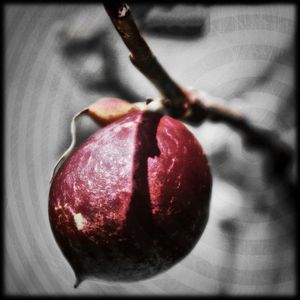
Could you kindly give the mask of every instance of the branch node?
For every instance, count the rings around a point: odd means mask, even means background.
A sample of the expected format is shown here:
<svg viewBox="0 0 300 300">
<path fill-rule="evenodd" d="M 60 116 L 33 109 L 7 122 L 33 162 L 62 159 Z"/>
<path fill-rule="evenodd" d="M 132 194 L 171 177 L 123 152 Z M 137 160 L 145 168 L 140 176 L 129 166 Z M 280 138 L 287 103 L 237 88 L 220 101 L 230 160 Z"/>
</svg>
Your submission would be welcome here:
<svg viewBox="0 0 300 300">
<path fill-rule="evenodd" d="M 118 12 L 118 18 L 122 18 L 126 17 L 126 15 L 130 12 L 130 8 L 129 7 L 126 3 L 122 3 L 119 7 Z"/>
</svg>

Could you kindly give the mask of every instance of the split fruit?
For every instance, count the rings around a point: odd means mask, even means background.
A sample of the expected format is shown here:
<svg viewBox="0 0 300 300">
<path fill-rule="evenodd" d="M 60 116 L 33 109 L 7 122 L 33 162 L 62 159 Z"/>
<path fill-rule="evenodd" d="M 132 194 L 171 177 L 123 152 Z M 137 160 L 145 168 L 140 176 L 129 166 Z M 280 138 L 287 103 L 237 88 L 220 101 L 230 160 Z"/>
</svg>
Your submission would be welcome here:
<svg viewBox="0 0 300 300">
<path fill-rule="evenodd" d="M 204 230 L 208 219 L 212 180 L 208 163 L 200 144 L 188 129 L 179 121 L 168 116 L 153 112 L 133 111 L 125 116 L 100 129 L 86 140 L 61 166 L 52 181 L 49 196 L 49 219 L 54 236 L 64 255 L 74 270 L 77 280 L 75 286 L 86 278 L 98 278 L 110 281 L 135 281 L 151 277 L 170 268 L 188 254 L 196 244 Z"/>
</svg>

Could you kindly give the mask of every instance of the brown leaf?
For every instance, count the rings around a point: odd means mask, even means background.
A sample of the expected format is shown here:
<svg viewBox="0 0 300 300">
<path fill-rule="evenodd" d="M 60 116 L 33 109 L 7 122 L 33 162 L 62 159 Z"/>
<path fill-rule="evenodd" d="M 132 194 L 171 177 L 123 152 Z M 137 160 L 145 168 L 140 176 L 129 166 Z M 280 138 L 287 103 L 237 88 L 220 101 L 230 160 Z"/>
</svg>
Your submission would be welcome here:
<svg viewBox="0 0 300 300">
<path fill-rule="evenodd" d="M 115 98 L 101 98 L 93 104 L 87 108 L 87 113 L 98 123 L 103 126 L 113 122 L 128 114 L 129 112 L 136 111 L 140 110 L 138 106 L 121 99 Z"/>
</svg>

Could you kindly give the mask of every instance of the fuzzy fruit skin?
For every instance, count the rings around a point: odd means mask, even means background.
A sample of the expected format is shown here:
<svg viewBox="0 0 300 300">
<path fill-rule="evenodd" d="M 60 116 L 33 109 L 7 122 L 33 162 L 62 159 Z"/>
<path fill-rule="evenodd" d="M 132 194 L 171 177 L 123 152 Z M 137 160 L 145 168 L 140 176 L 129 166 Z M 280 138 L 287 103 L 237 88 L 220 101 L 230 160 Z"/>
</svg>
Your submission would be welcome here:
<svg viewBox="0 0 300 300">
<path fill-rule="evenodd" d="M 73 269 L 79 282 L 86 278 L 99 278 L 111 281 L 133 281 L 148 278 L 168 269 L 188 254 L 196 244 L 206 225 L 208 218 L 212 180 L 207 160 L 199 143 L 182 123 L 170 117 L 150 112 L 135 112 L 99 130 L 85 141 L 63 164 L 53 179 L 49 195 L 49 218 L 52 230 L 57 242 Z"/>
</svg>

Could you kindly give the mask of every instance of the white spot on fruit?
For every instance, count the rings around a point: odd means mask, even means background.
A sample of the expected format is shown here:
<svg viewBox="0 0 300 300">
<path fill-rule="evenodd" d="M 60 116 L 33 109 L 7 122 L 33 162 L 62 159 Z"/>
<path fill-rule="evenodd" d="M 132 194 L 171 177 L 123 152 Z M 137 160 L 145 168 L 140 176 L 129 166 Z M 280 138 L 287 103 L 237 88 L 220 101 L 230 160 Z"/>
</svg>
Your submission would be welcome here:
<svg viewBox="0 0 300 300">
<path fill-rule="evenodd" d="M 78 230 L 82 230 L 84 226 L 84 219 L 81 213 L 78 213 L 74 215 L 74 218 L 75 224 Z"/>
</svg>

